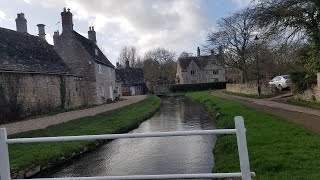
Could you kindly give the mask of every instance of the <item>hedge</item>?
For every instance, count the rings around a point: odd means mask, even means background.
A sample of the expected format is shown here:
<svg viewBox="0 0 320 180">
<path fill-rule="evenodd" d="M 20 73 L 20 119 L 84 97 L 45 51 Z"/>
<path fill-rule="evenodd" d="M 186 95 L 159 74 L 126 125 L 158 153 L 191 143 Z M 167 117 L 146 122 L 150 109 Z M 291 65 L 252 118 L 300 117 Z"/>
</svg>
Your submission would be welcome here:
<svg viewBox="0 0 320 180">
<path fill-rule="evenodd" d="M 214 89 L 225 89 L 226 87 L 227 82 L 213 82 L 211 83 L 207 83 L 189 84 L 184 84 L 170 85 L 169 90 L 174 93 L 177 92 L 181 92 L 198 91 Z"/>
</svg>

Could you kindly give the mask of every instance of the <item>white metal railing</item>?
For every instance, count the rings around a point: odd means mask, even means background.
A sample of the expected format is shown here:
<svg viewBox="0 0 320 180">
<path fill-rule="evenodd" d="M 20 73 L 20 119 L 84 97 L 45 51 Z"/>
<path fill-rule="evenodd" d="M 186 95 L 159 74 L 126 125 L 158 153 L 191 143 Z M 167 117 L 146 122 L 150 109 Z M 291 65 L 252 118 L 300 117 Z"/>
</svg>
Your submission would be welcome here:
<svg viewBox="0 0 320 180">
<path fill-rule="evenodd" d="M 180 136 L 204 135 L 223 134 L 236 134 L 237 140 L 239 157 L 240 161 L 240 166 L 241 172 L 231 173 L 213 173 L 191 174 L 174 174 L 152 175 L 141 175 L 119 176 L 84 177 L 53 178 L 37 178 L 37 180 L 104 180 L 115 179 L 113 180 L 122 179 L 190 179 L 217 178 L 240 177 L 244 180 L 251 180 L 251 176 L 255 176 L 255 172 L 250 172 L 250 167 L 247 146 L 245 130 L 243 117 L 238 116 L 234 118 L 235 124 L 235 129 L 202 130 L 188 131 L 159 132 L 141 133 L 119 134 L 94 135 L 80 136 L 45 137 L 31 138 L 27 138 L 7 139 L 7 134 L 5 128 L 0 128 L 0 180 L 11 180 L 11 179 L 8 148 L 8 144 L 24 143 L 47 142 L 74 141 L 108 139 L 135 138 L 157 137 Z"/>
</svg>

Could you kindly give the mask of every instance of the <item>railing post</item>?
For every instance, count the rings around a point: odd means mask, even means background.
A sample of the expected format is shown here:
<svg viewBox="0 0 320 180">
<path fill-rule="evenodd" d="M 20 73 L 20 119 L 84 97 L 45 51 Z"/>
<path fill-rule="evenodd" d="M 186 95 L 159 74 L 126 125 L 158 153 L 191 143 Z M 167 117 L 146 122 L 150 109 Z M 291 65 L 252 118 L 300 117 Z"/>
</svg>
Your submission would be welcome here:
<svg viewBox="0 0 320 180">
<path fill-rule="evenodd" d="M 242 176 L 242 180 L 251 180 L 250 167 L 248 153 L 246 138 L 246 130 L 244 124 L 244 120 L 242 116 L 236 116 L 234 119 L 235 123 L 236 133 L 237 140 L 238 150 L 239 155 L 241 172 Z"/>
<path fill-rule="evenodd" d="M 0 128 L 0 178 L 1 176 L 0 180 L 11 180 L 10 170 L 9 157 L 8 148 L 8 144 L 6 143 L 7 139 L 7 135 L 6 130 L 5 128 Z"/>
</svg>

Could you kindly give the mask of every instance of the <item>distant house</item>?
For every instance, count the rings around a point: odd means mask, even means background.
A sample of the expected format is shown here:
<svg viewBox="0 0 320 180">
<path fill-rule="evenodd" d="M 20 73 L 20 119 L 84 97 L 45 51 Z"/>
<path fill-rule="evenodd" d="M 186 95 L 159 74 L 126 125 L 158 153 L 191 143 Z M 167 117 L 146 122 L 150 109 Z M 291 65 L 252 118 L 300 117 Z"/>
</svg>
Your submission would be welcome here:
<svg viewBox="0 0 320 180">
<path fill-rule="evenodd" d="M 64 8 L 63 12 L 61 12 L 62 24 L 62 31 L 60 35 L 58 31 L 54 33 L 54 48 L 59 55 L 70 68 L 74 71 L 76 76 L 80 77 L 83 84 L 82 89 L 83 92 L 88 104 L 101 104 L 110 100 L 114 100 L 115 98 L 114 94 L 115 88 L 115 68 L 114 66 L 103 53 L 97 45 L 96 34 L 94 27 L 90 27 L 88 33 L 88 39 L 73 30 L 73 21 L 72 14 L 69 9 L 67 10 Z"/>
<path fill-rule="evenodd" d="M 139 95 L 143 94 L 146 90 L 145 91 L 144 73 L 142 68 L 137 68 L 129 67 L 129 60 L 128 62 L 127 60 L 126 65 L 124 68 L 118 65 L 115 71 L 116 71 L 116 81 L 121 84 L 121 91 L 123 96 L 138 95 Z"/>
<path fill-rule="evenodd" d="M 0 28 L 0 113 L 0 120 L 5 121 L 9 121 L 12 117 L 6 113 L 15 113 L 14 116 L 22 117 L 26 115 L 63 108 L 70 108 L 80 106 L 76 103 L 77 95 L 74 91 L 76 85 L 74 81 L 75 78 L 74 73 L 59 56 L 54 50 L 52 45 L 48 44 L 45 39 L 44 25 L 38 25 L 39 29 L 39 37 L 28 34 L 27 29 L 27 20 L 22 12 L 16 19 L 17 27 L 17 31 L 9 30 L 10 29 Z"/>
<path fill-rule="evenodd" d="M 203 56 L 200 55 L 200 51 L 199 46 L 197 50 L 197 55 L 196 57 L 192 56 L 188 57 L 180 57 L 178 60 L 177 64 L 176 83 L 179 84 L 187 84 L 204 83 L 217 82 L 221 82 L 226 80 L 225 75 L 225 67 L 219 62 L 220 55 L 215 55 L 213 52 L 211 55 Z"/>
</svg>

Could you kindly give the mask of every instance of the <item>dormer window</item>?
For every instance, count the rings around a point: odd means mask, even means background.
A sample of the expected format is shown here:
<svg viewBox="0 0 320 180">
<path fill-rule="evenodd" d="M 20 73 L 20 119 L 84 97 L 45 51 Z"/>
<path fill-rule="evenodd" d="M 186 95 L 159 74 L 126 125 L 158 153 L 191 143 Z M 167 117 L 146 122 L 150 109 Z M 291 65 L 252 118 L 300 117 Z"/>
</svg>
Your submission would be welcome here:
<svg viewBox="0 0 320 180">
<path fill-rule="evenodd" d="M 213 71 L 213 75 L 218 75 L 219 74 L 219 70 L 213 70 L 212 73 Z"/>
<path fill-rule="evenodd" d="M 191 75 L 196 75 L 196 70 L 191 70 Z"/>
<path fill-rule="evenodd" d="M 98 55 L 98 49 L 95 48 L 95 55 L 99 56 Z"/>
</svg>

